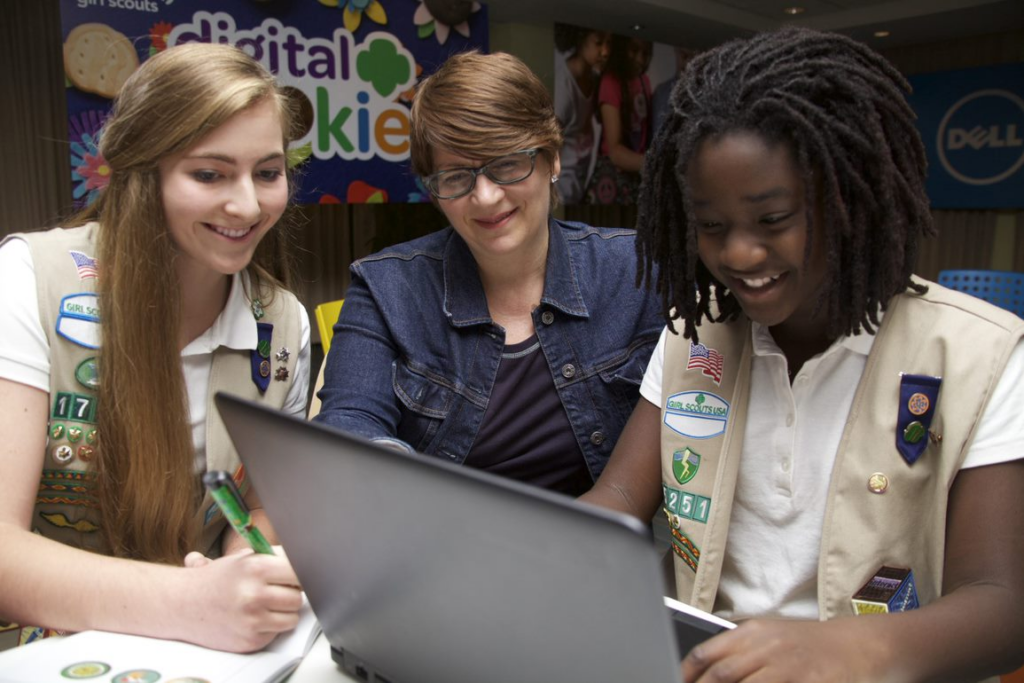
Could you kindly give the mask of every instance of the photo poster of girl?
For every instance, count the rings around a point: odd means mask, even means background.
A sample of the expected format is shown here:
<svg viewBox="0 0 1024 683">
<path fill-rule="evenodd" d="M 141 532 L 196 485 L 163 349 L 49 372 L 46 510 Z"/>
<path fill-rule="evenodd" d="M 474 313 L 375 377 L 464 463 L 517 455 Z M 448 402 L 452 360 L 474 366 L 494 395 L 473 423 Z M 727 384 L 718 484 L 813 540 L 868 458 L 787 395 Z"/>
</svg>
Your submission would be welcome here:
<svg viewBox="0 0 1024 683">
<path fill-rule="evenodd" d="M 554 96 L 556 115 L 563 128 L 564 141 L 561 156 L 562 171 L 557 184 L 562 204 L 632 204 L 638 187 L 643 156 L 668 105 L 668 96 L 680 72 L 695 50 L 651 42 L 638 36 L 628 36 L 569 24 L 555 23 Z"/>
</svg>

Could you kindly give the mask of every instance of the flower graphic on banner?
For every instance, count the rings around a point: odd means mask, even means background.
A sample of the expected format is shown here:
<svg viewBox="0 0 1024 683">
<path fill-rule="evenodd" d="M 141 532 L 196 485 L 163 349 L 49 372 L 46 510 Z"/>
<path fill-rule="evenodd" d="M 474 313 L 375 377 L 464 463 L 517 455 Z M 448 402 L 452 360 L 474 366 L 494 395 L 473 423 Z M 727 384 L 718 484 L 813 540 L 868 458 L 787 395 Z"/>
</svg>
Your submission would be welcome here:
<svg viewBox="0 0 1024 683">
<path fill-rule="evenodd" d="M 418 26 L 418 35 L 422 39 L 434 34 L 439 44 L 445 44 L 452 28 L 466 38 L 470 38 L 470 28 L 468 22 L 470 15 L 480 10 L 481 4 L 475 0 L 420 0 L 421 4 L 417 8 L 413 18 L 414 24 Z"/>
<path fill-rule="evenodd" d="M 343 7 L 343 22 L 346 29 L 355 34 L 361 23 L 363 15 L 375 22 L 382 25 L 387 25 L 387 15 L 379 0 L 318 0 L 322 5 L 330 7 Z"/>
<path fill-rule="evenodd" d="M 361 180 L 355 180 L 347 187 L 346 200 L 349 203 L 388 203 L 388 194 L 386 190 L 374 186 Z"/>
<path fill-rule="evenodd" d="M 430 202 L 431 198 L 429 192 L 419 177 L 415 178 L 416 191 L 408 193 L 407 199 L 407 203 L 423 203 Z"/>
<path fill-rule="evenodd" d="M 72 180 L 75 185 L 73 191 L 73 198 L 77 206 L 89 205 L 94 201 L 100 190 L 108 185 L 110 177 L 110 169 L 98 148 L 106 112 L 93 110 L 84 112 L 80 116 L 71 118 L 70 123 Z"/>
<path fill-rule="evenodd" d="M 167 48 L 167 38 L 173 29 L 173 24 L 166 21 L 161 21 L 154 24 L 150 29 L 150 38 L 151 42 L 150 55 L 151 56 Z"/>
</svg>

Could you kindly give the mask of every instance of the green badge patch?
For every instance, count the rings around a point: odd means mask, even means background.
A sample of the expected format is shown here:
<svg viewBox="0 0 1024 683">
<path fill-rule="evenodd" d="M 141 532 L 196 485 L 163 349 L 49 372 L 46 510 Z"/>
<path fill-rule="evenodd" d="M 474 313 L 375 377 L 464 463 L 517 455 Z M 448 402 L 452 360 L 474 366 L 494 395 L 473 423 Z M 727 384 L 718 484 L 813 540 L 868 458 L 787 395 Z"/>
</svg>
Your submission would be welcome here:
<svg viewBox="0 0 1024 683">
<path fill-rule="evenodd" d="M 688 447 L 674 452 L 672 464 L 673 473 L 677 481 L 681 484 L 686 484 L 695 476 L 699 468 L 701 460 L 701 455 Z"/>
<path fill-rule="evenodd" d="M 98 387 L 99 380 L 97 362 L 95 357 L 91 357 L 81 362 L 77 367 L 75 373 L 76 380 L 83 386 L 89 389 L 96 390 Z"/>
<path fill-rule="evenodd" d="M 692 520 L 706 525 L 710 511 L 711 498 L 671 488 L 663 485 L 664 503 L 664 508 L 682 519 Z"/>
</svg>

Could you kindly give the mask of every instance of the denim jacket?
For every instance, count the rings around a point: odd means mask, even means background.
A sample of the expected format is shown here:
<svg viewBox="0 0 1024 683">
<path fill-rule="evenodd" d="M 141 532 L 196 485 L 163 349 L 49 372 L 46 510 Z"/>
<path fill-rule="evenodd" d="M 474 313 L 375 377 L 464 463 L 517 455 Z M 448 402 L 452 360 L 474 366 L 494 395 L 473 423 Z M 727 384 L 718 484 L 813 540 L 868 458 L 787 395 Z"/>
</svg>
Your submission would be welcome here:
<svg viewBox="0 0 1024 683">
<path fill-rule="evenodd" d="M 352 279 L 327 357 L 318 421 L 372 439 L 398 440 L 411 449 L 461 464 L 469 453 L 486 410 L 505 343 L 505 329 L 492 321 L 474 257 L 451 227 L 353 262 Z M 551 220 L 544 295 L 532 315 L 536 333 L 562 403 L 592 476 L 597 479 L 639 397 L 639 386 L 664 323 L 657 295 L 635 288 L 636 265 L 635 234 L 633 230 L 600 228 Z"/>
</svg>

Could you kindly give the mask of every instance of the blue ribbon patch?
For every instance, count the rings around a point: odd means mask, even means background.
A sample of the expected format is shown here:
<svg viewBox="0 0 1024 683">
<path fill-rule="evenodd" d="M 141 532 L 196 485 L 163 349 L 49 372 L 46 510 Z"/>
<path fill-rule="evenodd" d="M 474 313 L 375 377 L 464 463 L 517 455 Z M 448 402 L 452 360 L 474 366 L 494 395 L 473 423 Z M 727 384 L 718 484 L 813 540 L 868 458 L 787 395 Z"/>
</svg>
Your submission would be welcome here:
<svg viewBox="0 0 1024 683">
<path fill-rule="evenodd" d="M 898 421 L 895 436 L 897 449 L 908 464 L 913 465 L 923 453 L 929 442 L 928 431 L 936 411 L 936 405 L 942 381 L 940 377 L 905 374 L 901 375 Z"/>
<path fill-rule="evenodd" d="M 256 322 L 258 338 L 257 349 L 251 351 L 252 380 L 262 394 L 266 391 L 269 385 L 271 372 L 270 371 L 269 350 L 271 346 L 273 330 L 273 323 Z M 265 356 L 260 350 L 266 351 Z"/>
</svg>

